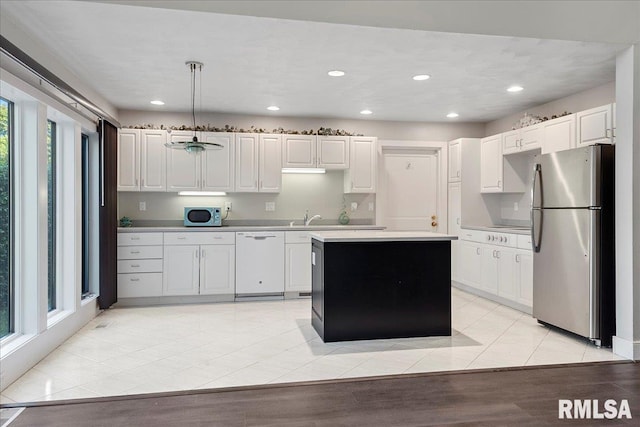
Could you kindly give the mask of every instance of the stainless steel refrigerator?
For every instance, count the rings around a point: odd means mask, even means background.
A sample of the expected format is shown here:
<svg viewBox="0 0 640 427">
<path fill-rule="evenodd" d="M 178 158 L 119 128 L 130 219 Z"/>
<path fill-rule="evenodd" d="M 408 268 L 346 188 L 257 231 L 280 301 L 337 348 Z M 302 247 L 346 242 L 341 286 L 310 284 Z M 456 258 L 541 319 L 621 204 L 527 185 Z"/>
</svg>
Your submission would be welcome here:
<svg viewBox="0 0 640 427">
<path fill-rule="evenodd" d="M 533 316 L 541 323 L 557 327 L 587 338 L 597 345 L 610 346 L 615 327 L 614 185 L 614 161 L 615 147 L 611 145 L 595 145 L 542 155 L 535 166 L 531 192 L 532 204 L 531 212 L 534 280 L 533 297 Z"/>
</svg>

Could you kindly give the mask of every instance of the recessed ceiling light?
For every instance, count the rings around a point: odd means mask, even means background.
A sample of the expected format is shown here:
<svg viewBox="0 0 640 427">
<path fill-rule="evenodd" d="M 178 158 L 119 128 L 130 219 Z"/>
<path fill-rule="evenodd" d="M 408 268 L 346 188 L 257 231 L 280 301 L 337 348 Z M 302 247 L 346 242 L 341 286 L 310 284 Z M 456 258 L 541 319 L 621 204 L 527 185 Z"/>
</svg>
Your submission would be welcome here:
<svg viewBox="0 0 640 427">
<path fill-rule="evenodd" d="M 459 114 L 454 112 L 451 112 L 447 114 L 446 117 L 451 118 L 455 118 L 459 116 Z"/>
<path fill-rule="evenodd" d="M 367 109 L 360 111 L 360 114 L 365 115 L 371 115 L 372 113 L 372 111 Z"/>
<path fill-rule="evenodd" d="M 424 74 L 420 75 L 417 75 L 413 76 L 413 80 L 420 81 L 426 80 L 430 78 L 430 75 Z"/>
<path fill-rule="evenodd" d="M 334 77 L 340 77 L 345 75 L 345 72 L 340 70 L 332 70 L 328 72 L 328 75 Z"/>
<path fill-rule="evenodd" d="M 273 105 L 266 108 L 271 111 L 277 111 L 281 109 L 277 106 Z"/>
<path fill-rule="evenodd" d="M 510 87 L 506 90 L 509 92 L 519 92 L 523 90 L 523 87 L 515 85 Z"/>
<path fill-rule="evenodd" d="M 165 103 L 163 101 L 159 100 L 154 100 L 150 101 L 151 104 L 156 105 L 165 105 Z"/>
</svg>

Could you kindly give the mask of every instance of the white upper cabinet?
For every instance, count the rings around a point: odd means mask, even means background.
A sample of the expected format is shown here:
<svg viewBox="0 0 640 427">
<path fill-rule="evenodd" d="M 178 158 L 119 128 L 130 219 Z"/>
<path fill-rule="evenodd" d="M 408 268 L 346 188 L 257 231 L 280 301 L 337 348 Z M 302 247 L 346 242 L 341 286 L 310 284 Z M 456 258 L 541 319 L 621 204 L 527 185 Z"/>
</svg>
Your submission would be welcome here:
<svg viewBox="0 0 640 427">
<path fill-rule="evenodd" d="M 458 139 L 448 142 L 448 182 L 453 182 L 460 181 L 461 177 L 461 145 L 462 139 Z"/>
<path fill-rule="evenodd" d="M 196 152 L 188 152 L 183 149 L 173 149 L 169 148 L 167 151 L 167 172 L 167 191 L 200 190 L 201 168 L 201 162 L 200 153 Z M 170 141 L 185 141 L 190 140 L 193 136 L 193 132 L 189 131 L 172 131 L 168 137 Z"/>
<path fill-rule="evenodd" d="M 277 193 L 281 191 L 282 183 L 282 135 L 277 135 L 261 134 L 259 141 L 259 191 Z"/>
<path fill-rule="evenodd" d="M 118 133 L 118 145 L 117 182 L 117 191 L 139 191 L 140 187 L 139 174 L 140 176 L 139 159 L 140 131 L 135 129 L 120 129 Z"/>
<path fill-rule="evenodd" d="M 542 129 L 541 124 L 537 124 L 531 126 L 511 131 L 503 134 L 503 154 L 507 154 L 541 148 L 542 142 Z"/>
<path fill-rule="evenodd" d="M 202 141 L 220 144 L 223 147 L 219 149 L 208 149 L 200 153 L 201 158 L 202 176 L 201 189 L 207 191 L 222 191 L 229 192 L 234 191 L 234 145 L 235 133 L 223 133 L 205 132 L 202 136 Z"/>
<path fill-rule="evenodd" d="M 349 142 L 350 148 L 350 167 L 345 171 L 344 178 L 344 193 L 376 193 L 377 165 L 377 138 L 373 137 L 351 137 Z"/>
<path fill-rule="evenodd" d="M 235 153 L 235 191 L 240 192 L 258 192 L 258 156 L 259 134 L 236 134 Z"/>
<path fill-rule="evenodd" d="M 282 165 L 283 168 L 313 168 L 317 166 L 316 158 L 317 142 L 317 137 L 313 135 L 283 135 L 282 145 L 283 149 L 282 152 L 283 156 Z"/>
<path fill-rule="evenodd" d="M 542 123 L 543 136 L 542 137 L 542 154 L 544 154 L 571 149 L 576 147 L 576 115 L 574 114 L 569 115 L 550 120 Z"/>
<path fill-rule="evenodd" d="M 269 134 L 236 134 L 235 191 L 240 192 L 277 192 L 281 191 L 282 171 L 282 136 Z"/>
<path fill-rule="evenodd" d="M 163 130 L 142 130 L 140 134 L 140 191 L 166 191 L 166 155 L 167 149 L 165 145 L 167 138 L 167 133 Z"/>
<path fill-rule="evenodd" d="M 481 164 L 481 192 L 487 193 L 494 192 L 503 192 L 503 164 L 502 141 L 502 133 L 481 139 L 481 154 L 480 158 Z"/>
<path fill-rule="evenodd" d="M 609 144 L 613 143 L 613 104 L 608 104 L 603 106 L 576 113 L 577 127 L 577 146 L 582 146 L 591 145 L 599 143 Z"/>
<path fill-rule="evenodd" d="M 321 168 L 330 169 L 347 169 L 349 166 L 349 157 L 350 153 L 349 146 L 350 137 L 346 136 L 317 136 L 317 166 Z"/>
</svg>

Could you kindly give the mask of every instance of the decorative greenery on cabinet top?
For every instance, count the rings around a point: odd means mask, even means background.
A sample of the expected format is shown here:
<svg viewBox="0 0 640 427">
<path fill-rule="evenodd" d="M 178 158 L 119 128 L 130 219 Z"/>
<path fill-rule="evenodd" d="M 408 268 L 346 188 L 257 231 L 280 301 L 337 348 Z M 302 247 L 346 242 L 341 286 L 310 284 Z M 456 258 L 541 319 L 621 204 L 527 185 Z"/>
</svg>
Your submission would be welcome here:
<svg viewBox="0 0 640 427">
<path fill-rule="evenodd" d="M 263 128 L 257 128 L 252 126 L 248 129 L 241 128 L 231 125 L 224 125 L 224 127 L 216 127 L 209 124 L 195 127 L 186 125 L 165 127 L 164 125 L 144 124 L 139 125 L 131 125 L 123 126 L 123 128 L 129 129 L 170 130 L 191 131 L 223 132 L 244 133 L 260 133 L 283 134 L 310 135 L 333 136 L 363 136 L 365 135 L 347 131 L 340 129 L 336 129 L 321 127 L 315 130 L 313 129 L 299 131 L 297 130 L 285 129 L 281 127 L 271 130 Z"/>
</svg>

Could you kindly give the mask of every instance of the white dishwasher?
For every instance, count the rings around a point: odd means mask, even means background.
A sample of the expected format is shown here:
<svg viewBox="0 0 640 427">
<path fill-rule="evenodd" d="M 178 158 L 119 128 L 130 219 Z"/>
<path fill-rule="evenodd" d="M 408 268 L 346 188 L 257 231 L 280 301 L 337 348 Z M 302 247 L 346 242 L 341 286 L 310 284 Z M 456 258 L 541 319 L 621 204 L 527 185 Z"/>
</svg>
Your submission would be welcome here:
<svg viewBox="0 0 640 427">
<path fill-rule="evenodd" d="M 236 232 L 236 296 L 241 297 L 245 296 L 284 295 L 284 268 L 285 261 L 284 232 Z"/>
</svg>

